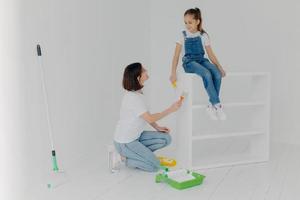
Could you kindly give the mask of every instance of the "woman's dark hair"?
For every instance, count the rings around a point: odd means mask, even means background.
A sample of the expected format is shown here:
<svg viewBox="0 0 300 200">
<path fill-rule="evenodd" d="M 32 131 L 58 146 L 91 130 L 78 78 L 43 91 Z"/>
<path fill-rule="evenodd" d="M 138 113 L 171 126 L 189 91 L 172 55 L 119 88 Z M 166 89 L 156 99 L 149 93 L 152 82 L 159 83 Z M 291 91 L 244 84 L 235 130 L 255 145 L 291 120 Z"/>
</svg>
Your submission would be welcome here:
<svg viewBox="0 0 300 200">
<path fill-rule="evenodd" d="M 193 16 L 193 17 L 195 20 L 199 20 L 201 22 L 198 25 L 197 30 L 198 28 L 198 32 L 199 30 L 201 34 L 207 33 L 202 27 L 202 19 L 201 12 L 199 8 L 195 7 L 196 8 L 192 8 L 185 11 L 184 16 L 189 15 Z"/>
<path fill-rule="evenodd" d="M 139 82 L 138 78 L 141 76 L 143 69 L 142 64 L 137 62 L 138 63 L 134 63 L 130 64 L 125 68 L 123 76 L 123 87 L 125 90 L 132 91 L 137 91 L 143 88 L 143 87 Z"/>
</svg>

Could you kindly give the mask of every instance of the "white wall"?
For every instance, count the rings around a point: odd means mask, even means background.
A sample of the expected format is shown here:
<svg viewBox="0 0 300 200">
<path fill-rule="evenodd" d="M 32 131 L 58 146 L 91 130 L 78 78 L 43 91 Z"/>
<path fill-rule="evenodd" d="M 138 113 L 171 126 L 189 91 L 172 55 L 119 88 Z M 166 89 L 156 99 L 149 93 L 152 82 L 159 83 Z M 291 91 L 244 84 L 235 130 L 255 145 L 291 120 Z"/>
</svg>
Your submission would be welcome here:
<svg viewBox="0 0 300 200">
<path fill-rule="evenodd" d="M 281 1 L 277 5 L 277 9 L 273 13 L 275 20 L 274 24 L 279 21 L 280 23 L 280 34 L 283 39 L 282 50 L 278 52 L 277 56 L 280 57 L 280 62 L 272 69 L 273 79 L 273 104 L 272 115 L 273 119 L 272 128 L 275 133 L 278 132 L 278 140 L 291 143 L 300 144 L 300 129 L 299 116 L 300 109 L 299 105 L 300 97 L 300 92 L 299 88 L 300 82 L 299 75 L 300 59 L 299 61 L 300 53 L 300 20 L 299 22 L 300 14 L 299 12 L 300 8 L 300 2 L 298 1 L 288 0 L 290 1 Z"/>
<path fill-rule="evenodd" d="M 1 157 L 5 159 L 1 161 L 1 199 L 34 199 L 44 186 L 40 184 L 43 179 L 43 174 L 51 169 L 50 146 L 47 131 L 45 111 L 43 100 L 39 68 L 36 55 L 36 44 L 41 43 L 43 50 L 43 55 L 50 110 L 59 165 L 66 170 L 76 167 L 76 163 L 84 156 L 101 150 L 105 151 L 107 142 L 111 142 L 115 124 L 119 113 L 120 98 L 122 94 L 121 85 L 121 76 L 124 66 L 134 61 L 140 61 L 146 64 L 149 62 L 149 19 L 149 8 L 145 7 L 145 2 L 134 0 L 125 2 L 121 1 L 91 0 L 87 1 L 73 0 L 47 0 L 41 1 L 35 0 L 23 1 L 0 1 L 1 29 L 0 36 L 1 46 L 0 73 L 1 79 L 0 92 L 1 96 L 0 103 Z M 106 157 L 100 158 L 106 161 Z"/>
<path fill-rule="evenodd" d="M 129 64 L 135 62 L 141 62 L 148 70 L 151 66 L 149 65 L 150 61 L 150 28 L 149 24 L 150 20 L 150 13 L 149 2 L 145 0 L 132 0 L 126 1 L 118 0 L 113 3 L 113 10 L 108 19 L 112 27 L 110 33 L 111 41 L 111 64 L 113 71 L 113 82 L 112 87 L 108 87 L 113 91 L 113 112 L 112 114 L 114 127 L 119 117 L 119 112 L 121 100 L 124 91 L 122 87 L 122 81 L 124 68 Z M 146 84 L 144 89 L 149 96 L 151 91 L 150 92 L 149 84 Z"/>
<path fill-rule="evenodd" d="M 17 25 L 18 20 L 17 11 L 14 7 L 16 5 L 13 0 L 6 4 L 5 10 L 1 0 L 0 11 L 0 21 L 1 31 L 0 44 L 1 42 L 0 51 L 0 59 L 1 65 L 0 81 L 1 88 L 0 92 L 1 96 L 0 111 L 0 155 L 2 159 L 0 167 L 0 178 L 1 176 L 0 189 L 1 199 L 12 199 L 14 188 L 13 189 L 14 180 L 21 174 L 20 170 L 15 170 L 15 165 L 19 164 L 15 158 L 19 151 L 14 151 L 15 147 L 21 144 L 22 140 L 15 136 L 14 133 L 19 132 L 23 127 L 15 125 L 20 124 L 19 113 L 20 105 L 17 103 L 20 96 L 19 83 L 19 74 L 15 71 L 19 62 L 15 61 L 12 54 L 17 45 L 18 41 L 12 39 L 15 39 L 17 30 Z M 12 31 L 2 31 L 9 28 Z M 4 66 L 10 66 L 5 68 Z"/>
<path fill-rule="evenodd" d="M 210 1 L 206 0 L 200 1 L 193 0 L 183 1 L 174 1 L 169 0 L 163 1 L 151 0 L 151 48 L 152 100 L 153 108 L 159 110 L 163 109 L 173 100 L 172 95 L 172 89 L 168 80 L 170 74 L 171 62 L 174 51 L 176 39 L 184 26 L 183 21 L 183 15 L 185 10 L 196 6 L 202 10 L 204 28 L 209 34 L 212 42 L 212 46 L 216 54 L 226 71 L 267 71 L 271 72 L 272 78 L 272 101 L 271 124 L 271 132 L 272 140 L 281 141 L 300 144 L 300 137 L 298 133 L 300 129 L 299 123 L 297 123 L 297 114 L 300 110 L 296 102 L 299 102 L 300 98 L 298 87 L 300 83 L 297 77 L 300 71 L 299 69 L 300 63 L 298 58 L 300 53 L 299 24 L 299 13 L 300 3 L 292 0 L 288 1 L 274 1 L 268 0 L 258 1 L 239 1 L 235 0 L 223 1 Z M 163 121 L 174 129 L 174 121 L 172 117 Z"/>
<path fill-rule="evenodd" d="M 10 195 L 10 199 L 32 198 L 35 192 L 33 186 L 41 181 L 42 175 L 50 166 L 50 145 L 48 140 L 40 78 L 36 55 L 36 45 L 39 41 L 44 49 L 44 64 L 49 95 L 49 102 L 59 162 L 67 169 L 80 156 L 96 145 L 97 141 L 101 141 L 101 131 L 110 128 L 113 122 L 101 123 L 106 117 L 98 113 L 107 113 L 111 99 L 100 98 L 104 95 L 112 98 L 112 93 L 110 89 L 98 86 L 112 83 L 112 73 L 108 66 L 109 62 L 109 55 L 101 45 L 105 40 L 105 32 L 101 32 L 104 19 L 101 13 L 108 12 L 98 1 L 90 1 L 90 4 L 77 1 L 32 1 L 11 1 L 1 2 L 1 12 L 3 16 L 1 24 L 1 45 L 1 57 L 1 76 L 3 76 L 1 87 L 2 98 L 1 103 L 1 120 L 3 130 L 1 130 L 1 141 L 6 141 L 7 146 L 2 157 L 8 158 L 4 166 L 3 172 L 12 172 L 7 174 L 8 182 L 4 182 L 4 192 L 0 195 Z M 99 57 L 106 54 L 103 59 Z"/>
</svg>

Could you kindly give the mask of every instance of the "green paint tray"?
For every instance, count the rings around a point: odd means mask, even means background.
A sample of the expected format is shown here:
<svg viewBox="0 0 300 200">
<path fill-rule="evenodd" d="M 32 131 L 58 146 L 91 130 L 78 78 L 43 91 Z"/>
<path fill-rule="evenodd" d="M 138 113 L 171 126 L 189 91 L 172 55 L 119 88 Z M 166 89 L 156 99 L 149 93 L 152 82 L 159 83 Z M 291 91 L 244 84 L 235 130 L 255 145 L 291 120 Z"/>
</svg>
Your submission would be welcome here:
<svg viewBox="0 0 300 200">
<path fill-rule="evenodd" d="M 155 180 L 156 183 L 160 183 L 162 182 L 166 183 L 172 187 L 176 189 L 180 190 L 196 186 L 202 184 L 203 180 L 204 180 L 205 176 L 197 173 L 196 172 L 192 172 L 188 170 L 178 170 L 170 172 L 169 173 L 167 167 L 166 170 L 162 173 L 157 174 Z"/>
</svg>

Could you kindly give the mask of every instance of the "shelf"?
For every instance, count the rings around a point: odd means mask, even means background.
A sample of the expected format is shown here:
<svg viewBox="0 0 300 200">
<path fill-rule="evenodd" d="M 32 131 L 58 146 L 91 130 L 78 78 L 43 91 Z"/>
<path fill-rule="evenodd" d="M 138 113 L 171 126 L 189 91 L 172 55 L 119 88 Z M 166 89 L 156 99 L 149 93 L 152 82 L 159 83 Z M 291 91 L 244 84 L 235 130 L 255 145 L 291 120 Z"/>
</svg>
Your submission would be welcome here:
<svg viewBox="0 0 300 200">
<path fill-rule="evenodd" d="M 220 99 L 222 103 L 248 102 L 269 102 L 269 76 L 267 76 L 267 73 L 229 73 L 229 77 L 222 79 L 220 94 Z M 195 77 L 192 82 L 190 89 L 192 98 L 192 104 L 195 105 L 208 104 L 209 100 L 207 93 L 203 84 L 203 80 L 199 77 Z"/>
<path fill-rule="evenodd" d="M 205 109 L 193 109 L 191 113 L 192 117 L 191 118 L 192 122 L 191 127 L 192 125 L 192 136 L 202 136 L 207 135 L 208 132 L 211 135 L 219 135 L 222 133 L 240 133 L 252 131 L 266 131 L 266 120 L 265 120 L 268 115 L 268 106 L 260 106 L 263 105 L 268 105 L 266 104 L 256 104 L 252 103 L 250 104 L 235 104 L 238 105 L 253 105 L 251 106 L 224 106 L 224 111 L 227 115 L 227 119 L 223 121 L 217 120 L 211 120 Z"/>
<path fill-rule="evenodd" d="M 192 143 L 192 166 L 205 167 L 214 166 L 229 165 L 233 164 L 260 161 L 264 161 L 268 156 L 268 143 L 267 138 L 269 137 L 265 134 L 255 134 L 251 135 L 248 135 L 244 137 L 237 137 L 217 138 L 219 139 L 211 138 L 208 140 L 194 140 Z"/>
<path fill-rule="evenodd" d="M 248 132 L 240 132 L 230 133 L 214 134 L 204 134 L 201 136 L 193 136 L 192 139 L 193 140 L 199 140 L 214 139 L 218 139 L 230 137 L 239 137 L 255 135 L 260 135 L 265 133 L 262 131 L 250 131 Z M 196 134 L 192 134 L 194 135 Z"/>
<path fill-rule="evenodd" d="M 202 78 L 194 74 L 182 74 L 178 76 L 178 87 L 181 91 L 185 91 L 189 94 L 184 104 L 178 113 L 176 126 L 178 140 L 177 149 L 178 160 L 184 167 L 196 169 L 218 167 L 267 161 L 269 157 L 269 134 L 270 100 L 270 82 L 271 78 L 269 72 L 229 72 L 222 82 L 220 93 L 220 99 L 227 117 L 225 121 L 217 120 L 211 120 L 206 110 L 209 100 Z"/>
<path fill-rule="evenodd" d="M 236 102 L 238 103 L 226 103 L 222 104 L 224 108 L 229 107 L 233 107 L 248 106 L 264 106 L 267 104 L 263 102 L 238 102 L 240 103 Z M 202 109 L 207 107 L 207 105 L 203 104 L 196 104 L 192 105 L 192 108 L 195 109 Z"/>
<path fill-rule="evenodd" d="M 226 74 L 225 79 L 227 75 L 228 76 L 230 77 L 231 76 L 267 76 L 270 74 L 267 72 L 230 72 Z"/>
<path fill-rule="evenodd" d="M 269 72 L 230 72 L 226 73 L 225 79 L 226 77 L 239 76 L 269 76 Z M 182 75 L 186 77 L 191 78 L 198 77 L 198 75 L 191 73 L 184 73 L 184 71 Z"/>
<path fill-rule="evenodd" d="M 220 163 L 221 162 L 212 163 L 204 165 L 199 163 L 194 163 L 191 167 L 191 169 L 196 170 L 202 169 L 219 168 L 228 166 L 241 165 L 253 163 L 260 163 L 268 161 L 268 158 L 266 157 L 251 156 L 250 158 L 249 156 L 241 160 L 237 161 L 237 158 L 231 157 L 232 158 L 227 158 L 226 162 Z M 231 160 L 233 161 L 230 161 Z"/>
</svg>

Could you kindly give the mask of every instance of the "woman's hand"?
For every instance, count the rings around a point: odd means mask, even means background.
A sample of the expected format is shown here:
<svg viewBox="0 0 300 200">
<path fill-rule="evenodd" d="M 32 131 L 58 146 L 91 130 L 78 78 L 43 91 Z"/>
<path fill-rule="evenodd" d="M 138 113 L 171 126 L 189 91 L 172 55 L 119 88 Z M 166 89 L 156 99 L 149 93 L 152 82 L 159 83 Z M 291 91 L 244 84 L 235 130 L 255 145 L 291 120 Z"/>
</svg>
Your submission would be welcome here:
<svg viewBox="0 0 300 200">
<path fill-rule="evenodd" d="M 165 127 L 157 126 L 155 129 L 160 132 L 167 133 L 171 132 L 169 131 L 171 130 L 167 127 Z"/>
<path fill-rule="evenodd" d="M 176 71 L 175 73 L 171 73 L 171 75 L 169 79 L 172 84 L 176 82 L 177 78 L 176 75 Z"/>
</svg>

